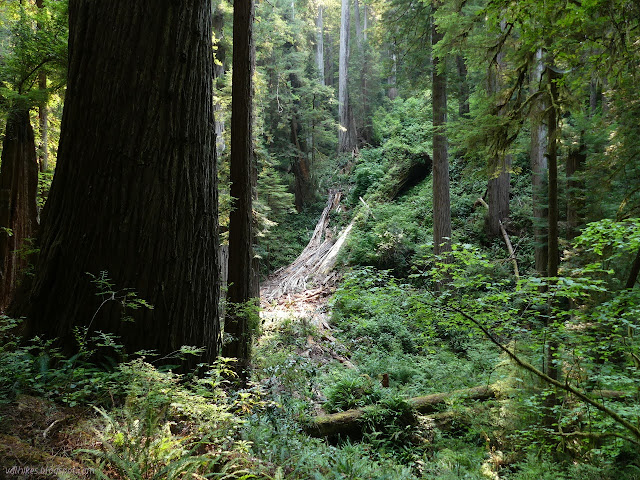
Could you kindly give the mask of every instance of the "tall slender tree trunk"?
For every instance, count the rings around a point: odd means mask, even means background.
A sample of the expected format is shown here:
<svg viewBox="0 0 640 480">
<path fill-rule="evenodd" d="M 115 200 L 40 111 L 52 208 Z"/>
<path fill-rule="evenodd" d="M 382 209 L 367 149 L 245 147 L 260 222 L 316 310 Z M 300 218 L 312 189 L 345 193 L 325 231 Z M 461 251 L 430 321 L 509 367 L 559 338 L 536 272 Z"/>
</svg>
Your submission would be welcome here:
<svg viewBox="0 0 640 480">
<path fill-rule="evenodd" d="M 305 206 L 312 202 L 314 191 L 310 167 L 307 158 L 306 149 L 300 141 L 298 116 L 296 111 L 292 116 L 290 125 L 291 131 L 291 140 L 295 149 L 295 157 L 292 162 L 292 168 L 295 178 L 294 196 L 296 209 L 300 213 Z"/>
<path fill-rule="evenodd" d="M 531 74 L 531 85 L 532 94 L 538 94 L 537 99 L 533 102 L 531 114 L 531 140 L 530 157 L 532 173 L 532 192 L 535 265 L 536 271 L 542 276 L 547 276 L 548 259 L 547 206 L 547 174 L 548 166 L 546 154 L 547 150 L 548 133 L 547 120 L 545 113 L 548 107 L 547 96 L 542 92 L 544 83 L 543 74 L 545 69 L 543 59 L 543 53 L 541 49 L 536 53 L 535 62 Z"/>
<path fill-rule="evenodd" d="M 432 87 L 433 124 L 434 128 L 433 145 L 433 229 L 434 251 L 435 255 L 441 255 L 451 250 L 450 180 L 449 176 L 448 143 L 445 131 L 447 120 L 447 78 L 445 68 L 439 68 L 445 60 L 433 55 Z M 434 21 L 432 25 L 432 45 L 434 45 L 444 37 L 437 29 Z M 437 8 L 439 2 L 434 2 L 434 7 Z"/>
<path fill-rule="evenodd" d="M 42 173 L 49 170 L 48 130 L 48 111 L 47 102 L 45 99 L 38 108 L 39 127 L 40 133 L 39 156 L 39 168 Z M 47 77 L 45 72 L 39 72 L 39 88 L 46 91 L 47 85 Z"/>
<path fill-rule="evenodd" d="M 547 111 L 548 139 L 547 149 L 548 169 L 548 261 L 547 274 L 550 285 L 556 283 L 554 279 L 558 276 L 559 258 L 559 235 L 558 170 L 557 147 L 560 135 L 558 123 L 559 113 L 557 108 L 558 96 L 557 81 L 559 77 L 552 68 L 547 67 L 547 80 L 549 87 L 549 107 Z M 556 312 L 560 302 L 550 295 L 546 323 L 548 335 L 545 358 L 545 373 L 554 380 L 559 380 L 560 369 L 558 356 L 559 344 L 555 334 L 557 321 Z M 558 402 L 555 392 L 545 397 L 546 412 L 544 422 L 548 427 L 552 428 L 558 416 L 553 412 Z"/>
<path fill-rule="evenodd" d="M 391 58 L 391 71 L 387 81 L 388 87 L 387 95 L 390 100 L 394 100 L 398 96 L 397 81 L 397 60 L 396 47 L 395 42 L 391 48 L 390 54 Z"/>
<path fill-rule="evenodd" d="M 46 96 L 45 98 L 38 107 L 38 112 L 40 136 L 39 153 L 39 165 L 41 173 L 49 169 L 48 133 L 48 108 Z M 41 70 L 38 74 L 38 88 L 41 90 L 46 92 L 47 86 L 47 76 L 45 71 Z M 44 8 L 43 0 L 36 0 L 36 6 L 41 9 Z M 40 29 L 42 25 L 38 25 L 38 29 Z"/>
<path fill-rule="evenodd" d="M 217 89 L 218 87 L 218 81 L 223 78 L 227 70 L 227 54 L 225 45 L 223 41 L 224 33 L 224 12 L 219 8 L 213 12 L 213 31 L 216 39 L 215 50 L 215 57 L 217 61 L 214 65 L 214 80 Z M 226 146 L 224 136 L 225 127 L 224 118 L 222 114 L 222 106 L 219 100 L 214 103 L 215 121 L 216 146 L 218 158 L 220 158 L 221 154 L 226 150 Z"/>
<path fill-rule="evenodd" d="M 211 6 L 209 0 L 142 0 L 135 2 L 97 2 L 90 0 L 69 1 L 69 56 L 68 81 L 56 173 L 42 218 L 39 256 L 31 291 L 16 302 L 14 312 L 28 315 L 28 331 L 59 338 L 68 351 L 75 348 L 74 326 L 118 334 L 128 350 L 153 349 L 165 356 L 185 345 L 204 345 L 204 355 L 188 363 L 211 362 L 217 357 L 219 341 L 218 303 L 219 299 L 216 169 L 212 81 L 213 73 Z M 127 288 L 155 307 L 128 312 L 122 302 Z M 107 272 L 115 291 L 99 297 L 88 273 L 100 276 L 100 272 Z M 122 322 L 123 313 L 131 314 L 135 322 Z"/>
<path fill-rule="evenodd" d="M 548 138 L 547 152 L 548 168 L 548 269 L 547 273 L 549 277 L 557 277 L 559 261 L 559 231 L 558 224 L 559 220 L 558 175 L 557 146 L 559 138 L 558 115 L 557 103 L 558 99 L 558 92 L 557 81 L 559 77 L 552 68 L 546 68 L 550 93 L 549 104 L 547 112 Z"/>
<path fill-rule="evenodd" d="M 489 160 L 488 171 L 489 175 L 487 192 L 488 202 L 487 232 L 489 236 L 497 237 L 501 235 L 501 224 L 508 217 L 510 210 L 509 202 L 510 190 L 510 177 L 512 158 L 511 154 L 504 154 L 502 155 L 496 155 Z M 500 100 L 498 97 L 502 87 L 501 72 L 504 67 L 504 56 L 501 52 L 497 58 L 496 63 L 490 66 L 488 74 L 488 91 L 490 95 L 496 96 L 498 115 L 503 115 L 503 111 L 500 107 Z"/>
<path fill-rule="evenodd" d="M 470 93 L 468 77 L 468 70 L 465 58 L 461 55 L 456 55 L 456 65 L 458 74 L 459 86 L 459 98 L 458 113 L 461 118 L 468 118 L 470 114 L 470 105 L 469 101 L 470 97 Z"/>
<path fill-rule="evenodd" d="M 253 89 L 252 80 L 254 64 L 253 28 L 254 0 L 236 0 L 234 4 L 233 29 L 234 38 L 232 92 L 230 192 L 234 202 L 229 221 L 229 263 L 227 303 L 227 317 L 225 318 L 223 356 L 237 358 L 236 371 L 242 384 L 247 382 L 252 340 L 250 326 L 250 321 L 253 314 L 251 305 L 253 276 L 256 272 L 252 269 L 253 257 L 252 210 L 252 190 L 251 186 L 253 149 L 252 126 L 252 109 Z"/>
<path fill-rule="evenodd" d="M 324 58 L 325 64 L 324 70 L 325 74 L 325 85 L 330 86 L 335 86 L 335 75 L 334 54 L 335 54 L 333 42 L 333 38 L 330 31 L 326 31 L 324 40 L 325 52 Z"/>
<path fill-rule="evenodd" d="M 4 311 L 11 301 L 22 272 L 27 266 L 28 259 L 21 255 L 19 251 L 28 247 L 27 241 L 33 237 L 37 228 L 37 208 L 36 204 L 38 185 L 38 164 L 33 130 L 30 121 L 28 109 L 16 109 L 8 115 L 2 153 L 2 162 L 0 172 L 0 292 L 0 311 Z"/>
<path fill-rule="evenodd" d="M 349 100 L 348 85 L 349 49 L 350 23 L 350 0 L 342 0 L 340 34 L 339 69 L 338 107 L 339 111 L 339 124 L 338 147 L 339 152 L 351 152 L 355 147 L 355 133 L 353 130 L 354 123 L 352 118 Z"/>
<path fill-rule="evenodd" d="M 354 10 L 354 19 L 355 25 L 356 41 L 357 47 L 360 51 L 362 48 L 363 36 L 363 32 L 360 13 L 360 9 L 359 0 L 354 0 L 353 8 Z"/>
<path fill-rule="evenodd" d="M 566 236 L 568 241 L 572 240 L 577 236 L 579 227 L 584 222 L 584 209 L 585 207 L 584 194 L 585 185 L 583 177 L 583 171 L 586 160 L 586 147 L 584 143 L 584 134 L 581 133 L 580 140 L 578 148 L 571 150 L 568 155 L 566 165 L 567 199 L 567 229 Z"/>
<path fill-rule="evenodd" d="M 324 10 L 324 6 L 319 6 L 316 21 L 316 48 L 315 55 L 320 84 L 325 85 L 325 76 L 324 69 L 325 71 L 324 48 L 324 19 L 323 21 Z"/>
</svg>

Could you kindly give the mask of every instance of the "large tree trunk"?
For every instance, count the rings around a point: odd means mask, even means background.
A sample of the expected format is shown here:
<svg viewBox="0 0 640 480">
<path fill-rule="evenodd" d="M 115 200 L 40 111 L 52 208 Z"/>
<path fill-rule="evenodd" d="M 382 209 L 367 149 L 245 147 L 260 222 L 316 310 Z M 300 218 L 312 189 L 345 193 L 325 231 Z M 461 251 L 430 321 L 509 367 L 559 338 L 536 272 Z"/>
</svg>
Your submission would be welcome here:
<svg viewBox="0 0 640 480">
<path fill-rule="evenodd" d="M 204 345 L 203 361 L 212 362 L 218 353 L 219 331 L 218 308 L 219 295 L 216 170 L 212 84 L 213 71 L 211 6 L 208 0 L 141 0 L 137 2 L 96 2 L 92 0 L 71 0 L 69 4 L 69 71 L 57 168 L 42 221 L 41 248 L 31 295 L 15 306 L 28 315 L 30 332 L 59 338 L 68 351 L 74 348 L 73 327 L 84 326 L 118 335 L 129 350 L 152 349 L 167 355 L 185 345 Z M 129 289 L 155 307 L 130 312 L 136 322 L 122 322 L 124 289 Z M 96 297 L 96 288 L 87 274 L 98 275 L 105 270 L 112 281 L 114 293 Z"/>
<path fill-rule="evenodd" d="M 433 60 L 432 85 L 433 119 L 434 132 L 433 141 L 433 226 L 434 254 L 438 255 L 451 251 L 451 224 L 450 201 L 450 188 L 448 150 L 448 144 L 445 130 L 447 119 L 447 78 L 445 69 L 440 67 L 441 59 L 434 55 Z M 432 26 L 432 45 L 434 45 L 444 37 L 437 29 L 434 22 Z M 438 2 L 434 2 L 434 7 L 438 7 Z"/>
<path fill-rule="evenodd" d="M 548 106 L 546 96 L 541 92 L 532 105 L 531 118 L 531 140 L 530 157 L 532 173 L 532 192 L 535 263 L 536 271 L 542 276 L 546 276 L 548 260 L 547 229 L 546 222 L 548 213 L 546 208 L 547 192 L 547 159 L 546 155 L 547 147 L 547 127 L 545 113 Z M 535 63 L 531 74 L 532 94 L 538 94 L 543 88 L 543 80 L 544 64 L 542 59 L 543 53 L 540 49 L 536 54 Z"/>
<path fill-rule="evenodd" d="M 34 236 L 37 226 L 37 208 L 38 166 L 33 129 L 30 123 L 29 112 L 25 109 L 18 109 L 8 115 L 2 153 L 2 163 L 0 173 L 0 252 L 1 265 L 0 292 L 0 310 L 3 311 L 9 304 L 13 295 L 22 270 L 27 266 L 27 259 L 18 251 L 29 246 L 24 242 Z"/>
<path fill-rule="evenodd" d="M 236 358 L 236 372 L 242 385 L 247 381 L 251 347 L 250 317 L 252 313 L 249 303 L 252 297 L 254 270 L 252 266 L 253 262 L 252 207 L 252 190 L 251 186 L 253 150 L 252 127 L 252 109 L 253 89 L 252 80 L 254 65 L 253 28 L 254 5 L 253 0 L 236 0 L 234 4 L 233 29 L 234 46 L 233 51 L 232 102 L 231 135 L 230 193 L 234 202 L 229 221 L 229 257 L 227 305 L 227 314 L 224 327 L 224 343 L 222 352 L 224 356 Z"/>
<path fill-rule="evenodd" d="M 324 71 L 325 67 L 324 62 L 324 23 L 323 18 L 324 10 L 324 6 L 318 6 L 318 11 L 316 19 L 316 49 L 315 54 L 316 64 L 318 72 L 320 84 L 325 85 L 325 75 Z"/>
<path fill-rule="evenodd" d="M 338 148 L 340 152 L 351 152 L 355 147 L 355 136 L 349 101 L 348 83 L 349 47 L 350 25 L 350 0 L 342 0 L 341 16 L 340 37 L 339 64 L 339 90 L 338 94 L 339 122 Z"/>
</svg>

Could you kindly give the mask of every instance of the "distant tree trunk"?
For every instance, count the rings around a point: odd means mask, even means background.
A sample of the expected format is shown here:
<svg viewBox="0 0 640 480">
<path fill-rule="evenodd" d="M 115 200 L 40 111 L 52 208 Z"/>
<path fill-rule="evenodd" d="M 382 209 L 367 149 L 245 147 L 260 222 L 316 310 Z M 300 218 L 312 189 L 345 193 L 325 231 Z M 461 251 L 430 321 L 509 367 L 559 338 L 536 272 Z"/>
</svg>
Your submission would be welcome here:
<svg viewBox="0 0 640 480">
<path fill-rule="evenodd" d="M 559 256 L 559 232 L 558 228 L 559 216 L 557 147 L 560 135 L 558 121 L 560 115 L 556 106 L 558 101 L 558 90 L 557 81 L 559 77 L 551 67 L 546 69 L 549 88 L 549 107 L 547 111 L 548 138 L 547 147 L 548 171 L 548 260 L 547 275 L 550 284 L 555 282 L 554 278 L 558 276 Z M 554 306 L 558 306 L 558 300 L 549 296 L 548 316 L 546 314 L 546 325 L 549 336 L 546 347 L 545 364 L 545 373 L 554 380 L 559 380 L 560 368 L 558 357 L 559 344 L 555 334 L 556 315 Z M 548 427 L 552 427 L 557 419 L 554 409 L 557 405 L 558 401 L 555 393 L 551 393 L 544 399 L 547 410 L 544 421 Z"/>
<path fill-rule="evenodd" d="M 318 13 L 316 19 L 316 65 L 318 70 L 319 80 L 322 85 L 326 84 L 325 83 L 325 75 L 324 71 L 325 67 L 324 52 L 324 20 L 323 22 L 324 7 L 319 5 L 318 9 Z"/>
<path fill-rule="evenodd" d="M 599 83 L 597 77 L 593 76 L 590 82 L 590 87 L 589 94 L 590 92 L 589 104 L 589 116 L 591 117 L 596 114 L 599 103 L 601 103 L 601 94 L 599 91 Z"/>
<path fill-rule="evenodd" d="M 488 203 L 487 232 L 490 237 L 499 237 L 502 233 L 500 226 L 503 221 L 508 217 L 510 210 L 509 202 L 510 188 L 510 175 L 512 158 L 510 154 L 503 154 L 490 158 L 488 172 L 489 174 L 487 192 Z M 490 66 L 488 74 L 488 93 L 493 96 L 498 96 L 502 87 L 501 75 L 501 71 L 504 67 L 503 53 L 499 53 L 496 62 Z M 500 99 L 497 99 L 497 105 L 498 115 L 504 115 L 500 105 Z"/>
<path fill-rule="evenodd" d="M 335 74 L 334 53 L 334 49 L 333 38 L 330 32 L 326 30 L 324 42 L 325 50 L 324 58 L 325 64 L 324 70 L 325 74 L 325 85 L 330 86 L 335 86 Z"/>
<path fill-rule="evenodd" d="M 578 148 L 570 151 L 567 158 L 566 171 L 567 193 L 567 240 L 572 240 L 578 235 L 578 227 L 583 223 L 585 202 L 584 201 L 584 191 L 585 185 L 582 175 L 586 159 L 586 147 L 584 144 L 583 134 L 581 134 L 580 142 Z"/>
<path fill-rule="evenodd" d="M 353 121 L 350 108 L 348 89 L 349 44 L 350 28 L 350 0 L 342 0 L 340 34 L 339 69 L 339 88 L 338 99 L 339 119 L 338 152 L 351 152 L 355 147 L 355 132 L 353 132 Z"/>
<path fill-rule="evenodd" d="M 438 68 L 443 60 L 434 55 L 433 60 L 432 85 L 433 125 L 434 126 L 433 145 L 433 228 L 434 250 L 435 256 L 451 251 L 451 226 L 448 145 L 445 129 L 447 121 L 447 81 L 446 70 Z M 435 22 L 432 26 L 432 46 L 443 38 L 443 34 L 436 30 Z M 434 7 L 437 8 L 439 2 L 434 2 Z"/>
<path fill-rule="evenodd" d="M 252 107 L 253 91 L 252 80 L 254 64 L 253 31 L 254 0 L 236 0 L 234 4 L 233 37 L 234 41 L 233 56 L 231 139 L 230 193 L 234 201 L 229 220 L 229 262 L 227 304 L 227 315 L 224 326 L 224 342 L 222 352 L 225 357 L 237 358 L 236 371 L 242 384 L 247 382 L 252 339 L 250 328 L 250 313 L 247 309 L 252 298 L 253 257 L 252 212 L 252 190 L 251 186 L 253 149 L 252 128 Z"/>
<path fill-rule="evenodd" d="M 224 36 L 224 14 L 222 10 L 218 8 L 213 12 L 213 31 L 215 35 L 216 42 L 215 57 L 217 61 L 214 65 L 214 77 L 216 88 L 221 88 L 218 84 L 218 80 L 223 78 L 227 70 L 226 47 L 222 40 Z M 224 135 L 225 127 L 224 118 L 222 114 L 222 106 L 219 100 L 214 103 L 215 121 L 216 147 L 219 158 L 226 149 Z"/>
<path fill-rule="evenodd" d="M 469 100 L 470 94 L 468 78 L 468 71 L 465 59 L 460 55 L 456 55 L 456 64 L 459 82 L 459 100 L 458 113 L 461 118 L 468 118 L 470 114 L 470 107 Z"/>
<path fill-rule="evenodd" d="M 363 7 L 363 40 L 366 42 L 368 39 L 368 20 L 369 12 L 367 4 L 366 3 Z"/>
<path fill-rule="evenodd" d="M 360 51 L 362 48 L 363 36 L 363 32 L 361 20 L 360 15 L 360 9 L 359 0 L 354 0 L 354 17 L 355 25 L 356 41 L 357 47 Z"/>
<path fill-rule="evenodd" d="M 295 157 L 292 162 L 292 168 L 295 178 L 295 183 L 294 194 L 296 210 L 299 212 L 312 201 L 314 192 L 311 172 L 306 154 L 306 148 L 304 148 L 299 139 L 299 124 L 297 114 L 293 113 L 291 120 L 291 142 L 293 143 L 295 151 Z"/>
<path fill-rule="evenodd" d="M 543 73 L 545 69 L 542 57 L 544 53 L 540 49 L 536 54 L 536 60 L 531 75 L 532 94 L 538 94 L 537 99 L 533 102 L 531 112 L 531 142 L 530 157 L 532 173 L 532 193 L 535 263 L 536 271 L 542 276 L 547 276 L 548 258 L 548 244 L 547 221 L 548 211 L 546 206 L 547 198 L 547 172 L 548 166 L 546 154 L 547 150 L 547 120 L 544 115 L 548 105 L 545 93 L 540 93 L 543 89 Z"/>
<path fill-rule="evenodd" d="M 387 82 L 389 86 L 387 93 L 389 99 L 393 100 L 398 97 L 397 80 L 397 55 L 395 49 L 396 49 L 395 42 L 390 52 L 392 65 L 391 66 L 391 72 L 388 78 Z"/>
<path fill-rule="evenodd" d="M 204 355 L 187 363 L 211 362 L 217 357 L 219 341 L 218 303 L 219 299 L 216 169 L 212 81 L 213 73 L 211 6 L 209 0 L 142 0 L 135 2 L 97 2 L 90 0 L 69 1 L 69 55 L 68 82 L 56 173 L 42 218 L 39 258 L 30 294 L 18 299 L 13 312 L 28 315 L 28 332 L 59 338 L 66 350 L 76 349 L 73 330 L 77 326 L 117 334 L 130 352 L 151 348 L 165 356 L 185 345 L 204 345 Z M 125 287 L 153 305 L 153 309 L 126 310 L 136 321 L 122 322 L 125 307 L 107 293 L 100 299 L 87 273 L 98 275 L 104 270 L 113 281 L 116 299 L 123 297 Z"/>
<path fill-rule="evenodd" d="M 42 173 L 49 170 L 48 134 L 48 111 L 47 102 L 45 99 L 38 108 L 39 127 L 40 133 L 39 156 L 39 168 Z M 39 88 L 46 91 L 47 85 L 47 77 L 45 72 L 39 72 Z"/>
<path fill-rule="evenodd" d="M 0 172 L 0 229 L 0 257 L 1 261 L 0 296 L 0 311 L 4 311 L 13 297 L 22 270 L 27 267 L 28 260 L 17 251 L 29 246 L 26 241 L 34 236 L 37 226 L 37 208 L 36 204 L 38 185 L 38 166 L 33 129 L 30 122 L 29 113 L 26 109 L 16 109 L 8 115 L 2 153 L 2 162 Z"/>
<path fill-rule="evenodd" d="M 547 72 L 550 92 L 549 107 L 547 111 L 548 139 L 547 151 L 548 169 L 548 271 L 547 273 L 549 277 L 556 277 L 558 272 L 559 256 L 559 232 L 558 228 L 559 216 L 558 189 L 558 176 L 557 147 L 559 136 L 557 103 L 558 97 L 558 92 L 557 81 L 559 77 L 552 68 L 547 68 Z"/>
<path fill-rule="evenodd" d="M 46 96 L 44 101 L 42 101 L 38 108 L 39 126 L 40 134 L 39 157 L 39 165 L 41 173 L 49 169 L 48 140 L 48 110 Z M 46 91 L 47 87 L 47 76 L 45 71 L 41 70 L 38 74 L 38 86 L 40 90 Z M 44 7 L 43 0 L 36 0 L 36 5 L 39 9 Z M 38 29 L 40 29 L 42 25 L 38 24 Z"/>
</svg>

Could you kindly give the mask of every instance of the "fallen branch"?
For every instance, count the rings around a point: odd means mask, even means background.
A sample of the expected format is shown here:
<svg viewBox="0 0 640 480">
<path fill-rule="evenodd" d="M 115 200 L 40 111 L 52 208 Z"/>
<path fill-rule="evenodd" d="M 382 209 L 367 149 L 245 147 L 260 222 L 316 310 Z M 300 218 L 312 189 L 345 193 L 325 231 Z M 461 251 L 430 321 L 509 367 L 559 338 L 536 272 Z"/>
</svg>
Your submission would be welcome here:
<svg viewBox="0 0 640 480">
<path fill-rule="evenodd" d="M 636 439 L 640 440 L 640 429 L 622 417 L 616 412 L 605 405 L 593 399 L 568 383 L 568 378 L 566 383 L 562 383 L 541 371 L 528 362 L 522 359 L 499 341 L 493 335 L 483 324 L 473 317 L 465 312 L 455 307 L 447 306 L 449 310 L 455 311 L 474 324 L 482 331 L 489 340 L 505 353 L 518 365 L 543 380 L 547 383 L 567 392 L 571 393 L 584 402 L 592 406 L 606 415 L 633 434 Z"/>
<path fill-rule="evenodd" d="M 514 272 L 514 276 L 516 277 L 516 281 L 520 279 L 519 270 L 515 253 L 511 242 L 507 232 L 501 220 L 497 220 L 502 234 L 505 241 L 506 246 L 513 264 Z M 485 198 L 480 197 L 476 202 L 482 204 L 485 208 L 489 209 L 489 206 L 484 199 Z"/>
</svg>

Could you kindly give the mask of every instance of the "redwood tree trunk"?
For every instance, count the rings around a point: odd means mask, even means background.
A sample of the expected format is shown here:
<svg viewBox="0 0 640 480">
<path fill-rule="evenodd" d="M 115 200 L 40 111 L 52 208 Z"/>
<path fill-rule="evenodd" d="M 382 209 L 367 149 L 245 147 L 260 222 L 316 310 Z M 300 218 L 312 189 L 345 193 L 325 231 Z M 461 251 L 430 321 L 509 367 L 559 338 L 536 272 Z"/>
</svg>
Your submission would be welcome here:
<svg viewBox="0 0 640 480">
<path fill-rule="evenodd" d="M 450 201 L 450 187 L 447 137 L 444 130 L 447 122 L 447 79 L 445 70 L 440 71 L 439 65 L 443 61 L 434 55 L 433 60 L 432 87 L 433 117 L 434 132 L 433 141 L 433 224 L 434 253 L 438 255 L 451 251 L 451 224 Z M 442 34 L 436 30 L 435 23 L 432 23 L 432 44 L 434 45 L 443 38 Z M 433 6 L 438 6 L 436 1 Z"/>
<path fill-rule="evenodd" d="M 231 137 L 230 193 L 234 202 L 229 221 L 229 265 L 227 301 L 227 317 L 225 318 L 223 356 L 237 358 L 236 370 L 242 383 L 247 380 L 251 346 L 251 335 L 248 312 L 245 307 L 252 297 L 252 280 L 254 272 L 252 268 L 253 251 L 252 246 L 252 191 L 251 187 L 253 142 L 252 141 L 252 102 L 253 94 L 252 83 L 254 50 L 252 33 L 254 9 L 253 0 L 235 0 L 234 5 L 233 30 L 234 47 L 233 56 Z"/>
<path fill-rule="evenodd" d="M 129 350 L 154 349 L 164 355 L 173 352 L 183 345 L 204 345 L 204 361 L 211 362 L 218 353 L 219 332 L 218 238 L 215 143 L 212 85 L 213 72 L 211 7 L 209 0 L 142 0 L 135 2 L 97 2 L 90 0 L 69 1 L 69 71 L 57 168 L 42 222 L 41 251 L 30 297 L 18 304 L 29 317 L 31 331 L 59 338 L 68 350 L 74 347 L 72 327 L 86 325 L 92 330 L 117 333 Z M 123 306 L 115 301 L 102 302 L 88 274 L 99 275 L 101 271 L 108 271 L 118 298 L 127 287 L 155 307 L 132 312 L 135 322 L 122 323 Z"/>
<path fill-rule="evenodd" d="M 17 252 L 27 246 L 24 241 L 33 237 L 37 227 L 37 211 L 38 163 L 36 156 L 34 134 L 26 108 L 10 112 L 7 121 L 2 153 L 2 164 L 0 172 L 0 229 L 0 275 L 0 310 L 4 311 L 13 296 L 21 270 L 27 266 L 27 260 Z"/>
</svg>

